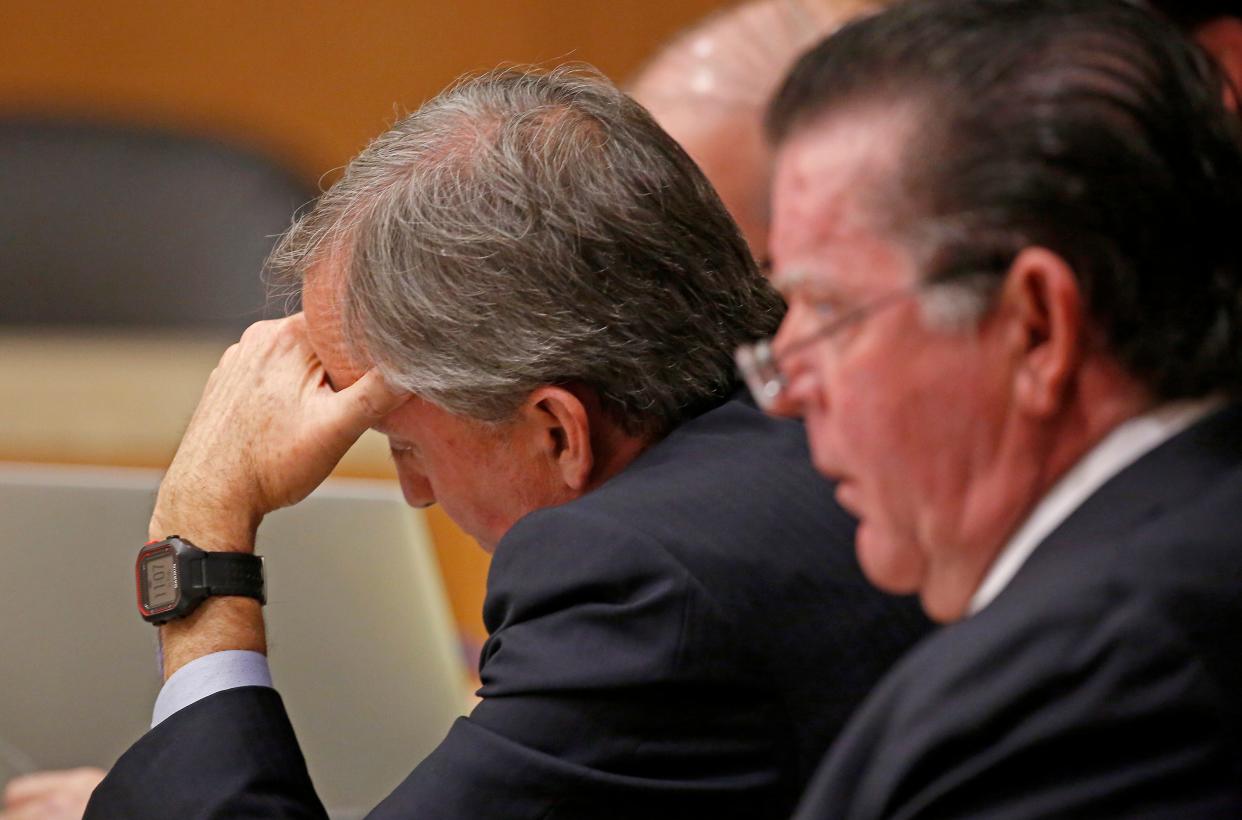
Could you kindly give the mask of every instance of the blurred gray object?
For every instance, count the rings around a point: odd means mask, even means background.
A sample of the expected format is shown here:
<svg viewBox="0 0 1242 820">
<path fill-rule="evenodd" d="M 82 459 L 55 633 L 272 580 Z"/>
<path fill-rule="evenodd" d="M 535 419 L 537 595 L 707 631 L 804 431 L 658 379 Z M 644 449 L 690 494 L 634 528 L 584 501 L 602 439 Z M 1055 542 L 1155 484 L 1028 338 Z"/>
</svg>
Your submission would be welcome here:
<svg viewBox="0 0 1242 820">
<path fill-rule="evenodd" d="M 327 482 L 298 506 L 271 514 L 259 530 L 258 551 L 265 555 L 268 595 L 266 614 L 273 678 L 286 703 L 320 794 L 333 818 L 357 818 L 387 795 L 440 740 L 466 705 L 466 673 L 422 512 L 410 509 L 390 482 L 336 480 Z M 106 767 L 147 729 L 160 681 L 156 663 L 155 630 L 137 616 L 133 561 L 143 541 L 159 477 L 156 471 L 0 463 L 0 695 L 0 790 L 7 777 L 30 770 L 90 765 Z"/>
<path fill-rule="evenodd" d="M 269 303 L 260 268 L 276 237 L 286 229 L 295 211 L 316 196 L 312 187 L 259 155 L 207 139 L 149 130 L 32 120 L 0 120 L 0 322 L 15 325 L 78 325 L 128 327 L 188 326 L 199 329 L 237 330 L 258 319 L 284 313 L 284 303 Z"/>
</svg>

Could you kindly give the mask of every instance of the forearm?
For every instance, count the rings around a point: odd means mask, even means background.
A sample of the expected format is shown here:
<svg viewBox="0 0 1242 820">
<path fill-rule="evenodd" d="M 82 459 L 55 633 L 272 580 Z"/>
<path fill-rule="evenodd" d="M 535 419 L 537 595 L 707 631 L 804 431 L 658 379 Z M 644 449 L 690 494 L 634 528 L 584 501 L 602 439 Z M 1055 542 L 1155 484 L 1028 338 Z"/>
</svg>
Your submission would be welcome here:
<svg viewBox="0 0 1242 820">
<path fill-rule="evenodd" d="M 259 603 L 253 599 L 241 597 L 209 599 L 188 617 L 159 627 L 163 658 L 163 673 L 165 681 L 179 669 L 192 661 L 209 654 L 226 650 L 248 650 L 266 654 L 265 628 Z"/>
<path fill-rule="evenodd" d="M 304 317 L 297 314 L 286 319 L 259 323 L 247 330 L 240 342 L 227 350 L 210 379 L 160 489 L 149 530 L 150 539 L 161 540 L 177 534 L 203 550 L 252 553 L 258 525 L 267 512 L 297 503 L 319 485 L 362 433 L 409 397 L 391 390 L 376 371 L 367 371 L 349 387 L 335 393 L 307 338 Z M 260 606 L 254 599 L 231 597 L 210 598 L 189 616 L 161 627 L 165 680 L 188 662 L 229 648 L 265 652 L 264 626 Z"/>
</svg>

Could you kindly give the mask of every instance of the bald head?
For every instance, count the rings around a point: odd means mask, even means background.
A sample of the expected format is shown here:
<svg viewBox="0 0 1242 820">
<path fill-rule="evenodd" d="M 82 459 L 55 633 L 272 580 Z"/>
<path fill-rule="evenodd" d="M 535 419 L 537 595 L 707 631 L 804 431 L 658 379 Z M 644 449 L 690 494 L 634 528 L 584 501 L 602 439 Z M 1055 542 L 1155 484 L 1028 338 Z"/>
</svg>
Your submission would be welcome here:
<svg viewBox="0 0 1242 820">
<path fill-rule="evenodd" d="M 674 39 L 655 55 L 634 80 L 628 90 L 685 149 L 706 173 L 745 235 L 753 253 L 761 259 L 767 255 L 768 201 L 771 156 L 762 129 L 762 119 L 768 100 L 796 57 L 827 33 L 857 15 L 883 5 L 882 0 L 758 0 L 713 15 Z"/>
</svg>

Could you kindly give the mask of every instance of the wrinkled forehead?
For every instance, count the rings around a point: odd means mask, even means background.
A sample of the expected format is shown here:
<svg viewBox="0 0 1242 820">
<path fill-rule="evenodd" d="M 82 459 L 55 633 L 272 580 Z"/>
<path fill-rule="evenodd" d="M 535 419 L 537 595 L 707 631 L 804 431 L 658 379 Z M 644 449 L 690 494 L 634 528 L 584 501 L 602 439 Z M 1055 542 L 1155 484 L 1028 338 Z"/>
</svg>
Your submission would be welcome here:
<svg viewBox="0 0 1242 820">
<path fill-rule="evenodd" d="M 772 262 L 775 286 L 784 291 L 803 283 L 808 270 L 849 267 L 838 257 L 851 255 L 862 241 L 873 241 L 889 233 L 895 191 L 899 190 L 910 120 L 908 112 L 895 109 L 880 111 L 867 109 L 836 114 L 802 126 L 777 149 L 773 183 Z"/>
<path fill-rule="evenodd" d="M 323 365 L 334 388 L 339 390 L 353 383 L 369 368 L 366 363 L 358 361 L 346 336 L 343 306 L 343 274 L 338 264 L 323 261 L 311 267 L 303 278 L 302 301 L 310 344 Z"/>
</svg>

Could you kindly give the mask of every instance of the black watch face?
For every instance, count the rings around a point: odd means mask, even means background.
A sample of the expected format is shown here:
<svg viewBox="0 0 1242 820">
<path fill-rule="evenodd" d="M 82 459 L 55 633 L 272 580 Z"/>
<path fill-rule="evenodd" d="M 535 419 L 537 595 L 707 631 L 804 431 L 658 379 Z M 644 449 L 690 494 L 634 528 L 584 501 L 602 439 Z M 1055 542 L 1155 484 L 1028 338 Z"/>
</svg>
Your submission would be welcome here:
<svg viewBox="0 0 1242 820">
<path fill-rule="evenodd" d="M 176 557 L 172 546 L 167 546 L 143 556 L 139 570 L 142 583 L 142 602 L 147 614 L 154 615 L 167 611 L 175 607 L 179 596 L 179 587 L 176 570 Z"/>
</svg>

